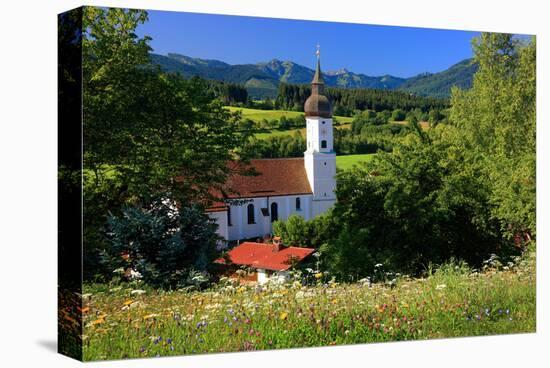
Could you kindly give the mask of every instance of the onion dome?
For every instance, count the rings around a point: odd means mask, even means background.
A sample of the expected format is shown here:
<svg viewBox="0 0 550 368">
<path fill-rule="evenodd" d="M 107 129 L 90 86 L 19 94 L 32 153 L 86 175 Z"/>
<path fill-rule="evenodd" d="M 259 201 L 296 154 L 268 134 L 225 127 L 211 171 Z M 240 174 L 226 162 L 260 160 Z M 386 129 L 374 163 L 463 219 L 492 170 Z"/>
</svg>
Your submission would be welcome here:
<svg viewBox="0 0 550 368">
<path fill-rule="evenodd" d="M 306 101 L 304 107 L 305 117 L 317 117 L 332 118 L 332 112 L 330 103 L 327 97 L 323 94 L 324 90 L 324 83 L 321 72 L 320 68 L 319 51 L 317 54 L 318 57 L 316 71 L 313 79 L 311 83 L 311 93 L 310 97 Z"/>
</svg>

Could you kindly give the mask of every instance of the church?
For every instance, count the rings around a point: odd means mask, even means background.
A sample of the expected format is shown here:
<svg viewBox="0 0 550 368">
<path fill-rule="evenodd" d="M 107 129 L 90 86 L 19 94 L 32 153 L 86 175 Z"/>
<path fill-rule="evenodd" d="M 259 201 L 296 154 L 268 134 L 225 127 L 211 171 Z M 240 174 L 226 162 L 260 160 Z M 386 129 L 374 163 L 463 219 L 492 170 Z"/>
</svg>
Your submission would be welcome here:
<svg viewBox="0 0 550 368">
<path fill-rule="evenodd" d="M 259 174 L 254 176 L 234 175 L 226 181 L 227 193 L 223 200 L 207 209 L 209 216 L 217 221 L 219 235 L 226 240 L 230 241 L 270 236 L 272 231 L 272 223 L 277 220 L 286 220 L 289 216 L 296 214 L 308 220 L 325 212 L 336 203 L 336 156 L 333 146 L 333 126 L 331 105 L 324 93 L 324 83 L 320 66 L 319 50 L 317 52 L 317 62 L 316 69 L 311 85 L 311 95 L 306 101 L 304 107 L 306 122 L 307 143 L 303 158 L 258 159 L 250 161 L 250 166 Z"/>
</svg>

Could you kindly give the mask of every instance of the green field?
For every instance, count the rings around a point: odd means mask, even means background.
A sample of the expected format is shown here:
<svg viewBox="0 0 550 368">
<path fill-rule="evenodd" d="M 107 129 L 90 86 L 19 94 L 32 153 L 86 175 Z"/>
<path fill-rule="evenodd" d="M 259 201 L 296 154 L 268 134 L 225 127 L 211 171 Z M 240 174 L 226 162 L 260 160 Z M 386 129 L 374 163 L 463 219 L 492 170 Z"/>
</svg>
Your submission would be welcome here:
<svg viewBox="0 0 550 368">
<path fill-rule="evenodd" d="M 524 259 L 504 268 L 490 268 L 482 272 L 470 270 L 462 265 L 452 264 L 443 267 L 426 278 L 414 279 L 402 277 L 387 283 L 377 283 L 370 285 L 366 282 L 343 284 L 332 282 L 320 272 L 308 276 L 313 284 L 306 286 L 297 281 L 289 284 L 265 286 L 261 288 L 222 282 L 214 288 L 204 291 L 163 291 L 145 288 L 141 285 L 89 285 L 84 288 L 83 302 L 84 334 L 82 338 L 85 360 L 115 359 L 316 346 L 501 334 L 535 332 L 536 318 L 535 252 L 530 252 Z"/>
<path fill-rule="evenodd" d="M 227 106 L 227 109 L 233 112 L 238 111 L 242 111 L 242 117 L 250 119 L 256 122 L 260 122 L 264 120 L 277 120 L 284 116 L 288 118 L 294 118 L 303 114 L 303 112 L 280 110 L 266 110 L 246 108 Z M 265 130 L 254 134 L 255 137 L 259 139 L 264 139 L 270 137 L 282 135 L 290 135 L 297 131 L 303 136 L 305 135 L 305 128 L 300 128 L 296 129 L 278 130 L 280 129 Z M 339 123 L 338 128 L 349 128 L 353 117 L 347 117 L 335 116 Z"/>
<path fill-rule="evenodd" d="M 262 121 L 264 119 L 270 120 L 279 119 L 283 116 L 289 118 L 293 118 L 305 114 L 302 112 L 293 111 L 277 110 L 265 110 L 245 108 L 228 106 L 226 108 L 233 112 L 238 110 L 242 111 L 243 118 L 248 118 L 256 122 Z M 352 117 L 334 116 L 335 119 L 342 123 L 351 123 L 353 119 Z"/>
<path fill-rule="evenodd" d="M 270 137 L 277 136 L 292 135 L 296 132 L 298 132 L 303 136 L 305 136 L 305 128 L 300 128 L 302 129 L 298 129 L 278 130 L 280 129 L 267 130 L 257 133 L 254 134 L 254 138 L 255 137 L 259 139 L 264 139 Z"/>
<path fill-rule="evenodd" d="M 337 169 L 345 170 L 350 169 L 355 165 L 358 165 L 363 162 L 367 162 L 373 159 L 376 154 L 357 154 L 355 155 L 347 155 L 339 156 L 337 155 L 336 159 L 336 163 Z"/>
</svg>

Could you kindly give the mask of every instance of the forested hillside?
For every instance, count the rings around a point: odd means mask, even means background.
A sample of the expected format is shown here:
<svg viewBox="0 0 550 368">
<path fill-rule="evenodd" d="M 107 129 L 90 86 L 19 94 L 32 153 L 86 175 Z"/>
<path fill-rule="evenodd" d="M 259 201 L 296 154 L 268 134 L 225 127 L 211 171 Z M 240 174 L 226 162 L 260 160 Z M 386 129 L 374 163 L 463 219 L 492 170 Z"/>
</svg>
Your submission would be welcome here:
<svg viewBox="0 0 550 368">
<path fill-rule="evenodd" d="M 326 89 L 326 95 L 332 102 L 335 115 L 350 116 L 357 110 L 372 110 L 376 111 L 400 109 L 409 111 L 418 108 L 423 111 L 427 111 L 434 108 L 441 109 L 448 107 L 448 100 L 430 97 L 417 96 L 403 91 L 392 91 L 360 88 L 352 89 L 330 87 Z M 303 108 L 305 101 L 309 96 L 311 92 L 310 85 L 301 84 L 303 85 L 281 83 L 279 87 L 277 98 L 275 102 L 275 107 L 290 110 L 299 110 Z"/>
<path fill-rule="evenodd" d="M 179 73 L 185 77 L 198 76 L 203 78 L 241 84 L 246 88 L 251 97 L 256 99 L 275 98 L 280 83 L 301 84 L 309 84 L 314 74 L 314 70 L 293 62 L 274 59 L 268 62 L 261 62 L 254 64 L 231 65 L 221 61 L 200 59 L 174 53 L 170 53 L 165 56 L 151 53 L 151 61 L 165 71 Z M 425 73 L 409 78 L 402 78 L 389 75 L 377 76 L 369 76 L 353 72 L 343 68 L 336 71 L 325 71 L 324 78 L 327 86 L 346 88 L 354 88 L 388 90 L 401 90 L 425 96 L 440 97 L 449 97 L 451 86 L 457 86 L 461 88 L 470 88 L 472 81 L 472 77 L 478 67 L 468 59 L 457 64 L 444 71 L 437 73 Z"/>
<path fill-rule="evenodd" d="M 478 69 L 478 64 L 471 59 L 466 59 L 452 66 L 448 69 L 439 73 L 426 73 L 410 78 L 404 83 L 398 89 L 420 95 L 436 97 L 449 97 L 453 86 L 463 89 L 468 89 L 472 87 L 473 76 Z"/>
</svg>

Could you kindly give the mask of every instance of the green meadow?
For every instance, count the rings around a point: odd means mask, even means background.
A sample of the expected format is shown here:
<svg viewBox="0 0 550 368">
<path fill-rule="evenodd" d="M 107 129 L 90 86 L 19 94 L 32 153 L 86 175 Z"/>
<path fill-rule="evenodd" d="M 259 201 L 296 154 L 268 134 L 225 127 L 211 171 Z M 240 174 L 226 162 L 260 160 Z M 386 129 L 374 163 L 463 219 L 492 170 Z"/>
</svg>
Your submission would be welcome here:
<svg viewBox="0 0 550 368">
<path fill-rule="evenodd" d="M 303 112 L 280 110 L 265 110 L 228 106 L 226 108 L 232 112 L 241 111 L 243 119 L 249 119 L 257 123 L 258 123 L 264 120 L 278 120 L 283 116 L 290 119 L 303 115 Z M 305 128 L 291 128 L 289 129 L 264 129 L 254 134 L 255 137 L 259 139 L 264 139 L 269 137 L 278 136 L 290 135 L 297 132 L 304 136 L 305 136 Z M 352 117 L 334 116 L 337 121 L 337 128 L 349 128 L 353 119 Z"/>
<path fill-rule="evenodd" d="M 336 163 L 337 169 L 343 170 L 347 170 L 352 168 L 362 163 L 367 162 L 373 159 L 376 154 L 358 154 L 354 155 L 344 155 L 336 156 Z"/>
<path fill-rule="evenodd" d="M 294 118 L 304 114 L 303 112 L 280 110 L 266 110 L 246 108 L 228 106 L 227 109 L 233 112 L 240 110 L 242 113 L 242 117 L 250 119 L 256 122 L 262 121 L 263 119 L 272 120 L 277 120 L 284 116 L 288 118 Z M 353 119 L 352 117 L 335 116 L 334 118 L 341 123 L 351 123 Z"/>
</svg>

